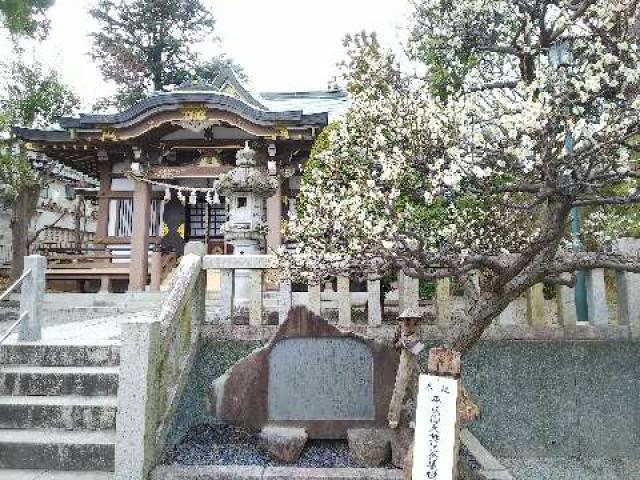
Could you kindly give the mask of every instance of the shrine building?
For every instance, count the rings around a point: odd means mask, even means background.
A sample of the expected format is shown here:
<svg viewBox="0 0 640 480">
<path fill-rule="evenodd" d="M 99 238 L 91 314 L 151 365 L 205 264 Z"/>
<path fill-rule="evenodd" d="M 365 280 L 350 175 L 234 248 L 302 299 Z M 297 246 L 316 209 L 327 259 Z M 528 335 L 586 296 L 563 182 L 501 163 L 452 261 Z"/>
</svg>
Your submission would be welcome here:
<svg viewBox="0 0 640 480">
<path fill-rule="evenodd" d="M 248 145 L 255 153 L 256 166 L 277 185 L 276 192 L 267 199 L 263 215 L 267 227 L 266 241 L 260 248 L 264 253 L 281 245 L 281 224 L 295 213 L 295 199 L 300 186 L 302 170 L 315 139 L 332 117 L 344 112 L 348 103 L 347 94 L 341 90 L 302 92 L 254 93 L 231 70 L 225 70 L 212 83 L 183 85 L 169 92 L 158 92 L 123 111 L 111 114 L 86 114 L 60 119 L 58 130 L 16 128 L 15 133 L 27 152 L 47 157 L 99 180 L 99 188 L 93 192 L 98 206 L 96 231 L 91 251 L 75 261 L 72 269 L 65 264 L 55 271 L 49 270 L 53 279 L 69 278 L 101 280 L 101 291 L 109 291 L 113 280 L 128 281 L 129 291 L 143 291 L 151 281 L 151 252 L 158 252 L 164 257 L 181 255 L 187 241 L 205 242 L 209 254 L 233 254 L 233 246 L 225 240 L 222 227 L 228 218 L 230 200 L 217 190 L 217 179 L 235 167 L 237 153 Z M 237 197 L 238 208 L 254 209 L 245 198 Z"/>
</svg>

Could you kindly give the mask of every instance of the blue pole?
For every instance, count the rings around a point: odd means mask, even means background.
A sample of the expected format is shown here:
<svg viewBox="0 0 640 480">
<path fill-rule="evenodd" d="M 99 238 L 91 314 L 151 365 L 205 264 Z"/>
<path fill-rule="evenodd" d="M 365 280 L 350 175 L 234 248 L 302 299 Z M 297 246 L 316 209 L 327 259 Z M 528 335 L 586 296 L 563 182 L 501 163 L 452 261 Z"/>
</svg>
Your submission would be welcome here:
<svg viewBox="0 0 640 480">
<path fill-rule="evenodd" d="M 576 271 L 576 283 L 574 291 L 575 292 L 576 314 L 577 321 L 584 322 L 588 322 L 588 307 L 586 289 L 585 271 Z M 574 252 L 580 252 L 582 248 L 579 235 L 580 233 L 580 216 L 577 207 L 571 208 L 571 230 L 573 241 L 573 248 Z M 565 147 L 568 153 L 573 151 L 573 139 L 571 133 L 568 131 L 565 141 Z"/>
</svg>

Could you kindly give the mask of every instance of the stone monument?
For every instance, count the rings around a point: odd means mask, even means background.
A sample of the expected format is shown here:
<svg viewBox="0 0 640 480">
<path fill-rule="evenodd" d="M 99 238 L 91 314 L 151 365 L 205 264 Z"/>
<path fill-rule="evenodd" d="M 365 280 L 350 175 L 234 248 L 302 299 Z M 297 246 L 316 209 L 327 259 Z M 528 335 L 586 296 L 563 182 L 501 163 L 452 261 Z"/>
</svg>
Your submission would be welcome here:
<svg viewBox="0 0 640 480">
<path fill-rule="evenodd" d="M 399 357 L 395 349 L 338 329 L 303 307 L 295 307 L 269 343 L 234 365 L 209 388 L 209 404 L 213 414 L 220 421 L 261 432 L 261 443 L 268 452 L 281 460 L 289 462 L 295 461 L 307 439 L 348 439 L 355 458 L 372 466 L 385 462 L 390 454 L 390 437 L 387 427 L 387 418 Z M 382 453 L 376 458 L 370 458 L 364 451 L 372 448 Z M 360 452 L 358 446 L 367 446 Z"/>
<path fill-rule="evenodd" d="M 229 203 L 229 214 L 228 221 L 221 227 L 225 241 L 233 246 L 233 255 L 254 255 L 264 253 L 267 228 L 265 215 L 266 207 L 266 199 L 274 194 L 278 188 L 277 181 L 256 166 L 256 152 L 249 147 L 247 142 L 242 150 L 238 151 L 236 157 L 236 167 L 219 178 L 218 185 L 219 192 L 224 195 Z M 236 270 L 234 279 L 236 304 L 244 305 L 248 304 L 248 270 Z"/>
</svg>

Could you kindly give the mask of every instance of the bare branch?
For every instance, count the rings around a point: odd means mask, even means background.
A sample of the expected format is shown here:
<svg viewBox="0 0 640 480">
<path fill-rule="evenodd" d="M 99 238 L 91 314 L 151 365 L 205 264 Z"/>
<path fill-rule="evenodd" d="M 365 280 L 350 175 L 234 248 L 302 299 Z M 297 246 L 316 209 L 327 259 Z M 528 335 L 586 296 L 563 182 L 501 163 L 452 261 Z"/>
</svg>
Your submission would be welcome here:
<svg viewBox="0 0 640 480">
<path fill-rule="evenodd" d="M 38 237 L 45 231 L 56 226 L 66 215 L 66 212 L 63 212 L 55 221 L 48 225 L 46 225 L 37 230 L 36 231 L 32 237 L 32 238 L 27 241 L 27 248 L 29 249 Z"/>
<path fill-rule="evenodd" d="M 632 204 L 640 202 L 640 195 L 635 194 L 633 195 L 619 196 L 611 197 L 607 197 L 587 199 L 582 199 L 574 201 L 572 205 L 577 207 L 584 206 L 616 205 L 625 205 Z"/>
</svg>

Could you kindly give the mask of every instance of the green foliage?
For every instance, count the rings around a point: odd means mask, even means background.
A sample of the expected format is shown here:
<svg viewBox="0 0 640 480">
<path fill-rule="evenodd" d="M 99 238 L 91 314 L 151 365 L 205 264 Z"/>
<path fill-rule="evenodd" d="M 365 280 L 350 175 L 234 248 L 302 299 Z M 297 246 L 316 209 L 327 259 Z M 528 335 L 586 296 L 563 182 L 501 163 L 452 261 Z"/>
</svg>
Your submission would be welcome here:
<svg viewBox="0 0 640 480">
<path fill-rule="evenodd" d="M 114 106 L 121 109 L 132 105 L 147 95 L 150 88 L 158 92 L 165 86 L 179 84 L 187 80 L 197 78 L 210 81 L 225 67 L 240 68 L 224 55 L 202 62 L 198 60 L 194 47 L 199 42 L 212 38 L 215 22 L 213 15 L 201 0 L 167 0 L 160 2 L 156 0 L 100 0 L 90 12 L 100 25 L 100 30 L 93 34 L 92 56 L 99 64 L 104 77 L 118 84 L 119 92 L 114 98 L 101 100 L 97 106 L 103 108 Z"/>
<path fill-rule="evenodd" d="M 436 286 L 435 282 L 429 280 L 423 279 L 419 279 L 419 299 L 432 299 L 435 295 L 436 290 Z"/>
<path fill-rule="evenodd" d="M 40 127 L 48 125 L 56 121 L 59 117 L 70 114 L 79 105 L 79 99 L 68 86 L 63 83 L 56 72 L 52 70 L 46 72 L 40 64 L 29 65 L 20 62 L 4 67 L 8 78 L 6 94 L 0 98 L 0 131 L 7 132 L 12 127 Z"/>
<path fill-rule="evenodd" d="M 2 24 L 9 32 L 12 36 L 26 36 L 30 37 L 47 35 L 49 25 L 45 15 L 46 10 L 52 6 L 55 0 L 0 0 L 0 20 Z"/>
<path fill-rule="evenodd" d="M 18 196 L 19 192 L 38 183 L 38 176 L 31 166 L 29 161 L 23 156 L 19 155 L 12 155 L 5 150 L 0 153 L 0 204 L 6 207 L 10 207 Z"/>
<path fill-rule="evenodd" d="M 32 167 L 27 158 L 20 154 L 15 155 L 11 151 L 11 128 L 16 127 L 41 127 L 51 124 L 61 116 L 71 114 L 80 102 L 68 86 L 63 83 L 55 71 L 47 71 L 39 64 L 31 65 L 18 62 L 5 67 L 8 80 L 5 94 L 0 99 L 0 134 L 9 139 L 4 146 L 0 146 L 0 183 L 2 187 L 0 199 L 5 205 L 10 205 L 22 190 L 32 187 L 40 182 L 40 175 Z"/>
</svg>

